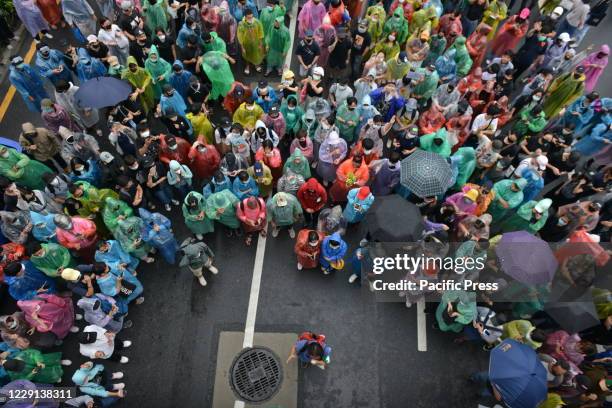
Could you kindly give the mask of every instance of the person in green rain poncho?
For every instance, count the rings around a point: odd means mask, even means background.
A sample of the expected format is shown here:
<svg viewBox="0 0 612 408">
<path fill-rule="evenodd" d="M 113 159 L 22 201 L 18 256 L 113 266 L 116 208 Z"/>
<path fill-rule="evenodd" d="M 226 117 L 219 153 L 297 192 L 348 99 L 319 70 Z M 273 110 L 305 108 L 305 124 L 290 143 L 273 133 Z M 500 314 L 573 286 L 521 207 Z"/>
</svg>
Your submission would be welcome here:
<svg viewBox="0 0 612 408">
<path fill-rule="evenodd" d="M 206 32 L 202 35 L 203 39 L 202 48 L 204 54 L 210 51 L 218 51 L 227 54 L 227 46 L 225 42 L 216 32 L 212 31 L 213 32 Z"/>
<path fill-rule="evenodd" d="M 413 95 L 418 101 L 421 106 L 424 106 L 431 97 L 438 87 L 439 81 L 439 76 L 434 65 L 427 65 L 426 68 L 420 68 L 415 71 L 421 76 L 418 80 L 413 90 Z"/>
<path fill-rule="evenodd" d="M 521 110 L 520 115 L 520 119 L 514 125 L 512 130 L 516 135 L 520 141 L 526 134 L 537 134 L 545 128 L 548 122 L 544 113 L 541 105 L 530 106 L 531 104 Z"/>
<path fill-rule="evenodd" d="M 212 84 L 211 92 L 209 98 L 214 100 L 220 97 L 225 97 L 231 88 L 231 86 L 234 81 L 234 77 L 230 66 L 230 62 L 235 64 L 235 60 L 227 55 L 218 51 L 210 51 L 200 57 L 196 69 L 196 73 L 199 73 L 200 66 Z"/>
<path fill-rule="evenodd" d="M 423 62 L 421 66 L 427 66 L 431 64 L 434 64 L 438 57 L 439 57 L 445 52 L 447 44 L 447 40 L 442 33 L 438 33 L 431 36 L 429 52 Z"/>
<path fill-rule="evenodd" d="M 436 153 L 446 158 L 450 157 L 451 151 L 451 146 L 448 140 L 446 128 L 442 127 L 434 133 L 427 134 L 420 137 L 420 148 L 426 151 Z"/>
<path fill-rule="evenodd" d="M 404 11 L 402 7 L 397 7 L 391 16 L 387 20 L 384 25 L 382 36 L 384 38 L 388 36 L 394 32 L 396 35 L 396 39 L 398 44 L 404 44 L 408 37 L 409 31 L 408 26 L 408 22 L 404 16 Z"/>
<path fill-rule="evenodd" d="M 357 108 L 357 99 L 353 97 L 348 97 L 339 108 L 336 115 L 336 124 L 338 128 L 340 136 L 350 145 L 355 139 L 360 117 L 359 111 Z"/>
<path fill-rule="evenodd" d="M 387 60 L 394 58 L 400 53 L 400 48 L 398 43 L 395 37 L 395 33 L 391 33 L 386 37 L 382 38 L 374 47 L 372 53 L 377 54 L 381 52 L 384 54 L 384 59 Z"/>
<path fill-rule="evenodd" d="M 500 224 L 501 232 L 523 231 L 527 231 L 533 234 L 537 233 L 547 222 L 549 213 L 548 211 L 552 203 L 551 199 L 546 198 L 539 201 L 531 200 L 521 205 L 514 214 L 509 217 Z"/>
<path fill-rule="evenodd" d="M 144 27 L 149 37 L 153 37 L 157 30 L 160 26 L 165 32 L 168 30 L 168 21 L 166 11 L 166 7 L 167 5 L 165 0 L 144 0 L 142 3 L 142 11 L 145 23 Z"/>
<path fill-rule="evenodd" d="M 405 52 L 401 52 L 386 62 L 387 66 L 387 72 L 386 72 L 388 80 L 398 80 L 403 78 L 409 71 L 411 66 L 408 60 L 407 56 Z"/>
<path fill-rule="evenodd" d="M 286 55 L 289 49 L 290 41 L 290 33 L 288 29 L 284 24 L 284 15 L 276 18 L 266 35 L 266 61 L 267 65 L 265 75 L 269 75 L 273 69 L 276 69 L 279 75 L 282 75 L 282 69 Z"/>
<path fill-rule="evenodd" d="M 15 149 L 0 145 L 0 175 L 1 175 L 20 185 L 28 188 L 32 190 L 43 190 L 46 184 L 43 179 L 42 175 L 46 173 L 54 173 L 51 169 L 44 164 L 36 160 L 30 158 L 24 154 L 16 151 Z"/>
<path fill-rule="evenodd" d="M 19 352 L 10 359 L 0 361 L 12 381 L 26 379 L 37 383 L 52 384 L 60 382 L 62 378 L 63 372 L 62 363 L 71 364 L 66 360 L 62 360 L 62 352 L 47 353 L 43 354 L 39 350 L 30 348 Z"/>
<path fill-rule="evenodd" d="M 583 94 L 585 78 L 583 66 L 579 66 L 573 71 L 560 76 L 554 80 L 548 89 L 546 95 L 543 105 L 543 109 L 547 118 L 551 119 L 559 113 L 564 108 L 576 100 Z"/>
<path fill-rule="evenodd" d="M 311 177 L 311 173 L 310 166 L 307 159 L 304 155 L 300 149 L 295 149 L 294 151 L 287 160 L 284 166 L 283 173 L 287 173 L 289 170 L 293 172 L 302 176 L 306 180 Z"/>
<path fill-rule="evenodd" d="M 138 65 L 136 60 L 133 56 L 129 56 L 127 62 L 128 68 L 122 72 L 122 78 L 130 83 L 133 88 L 133 93 L 129 96 L 133 100 L 139 98 L 141 105 L 147 114 L 154 106 L 155 95 L 152 84 L 152 77 L 146 70 Z"/>
<path fill-rule="evenodd" d="M 485 24 L 491 27 L 491 30 L 487 36 L 487 40 L 491 41 L 494 37 L 500 22 L 507 18 L 508 7 L 503 0 L 491 0 L 487 8 L 485 9 L 481 23 Z"/>
<path fill-rule="evenodd" d="M 280 19 L 280 23 L 284 25 L 285 9 L 278 4 L 274 5 L 272 4 L 272 0 L 269 1 L 267 6 L 262 9 L 259 15 L 259 20 L 262 25 L 264 36 L 267 42 L 268 38 L 270 34 L 275 21 Z"/>
<path fill-rule="evenodd" d="M 498 222 L 506 215 L 508 211 L 517 207 L 522 203 L 524 195 L 522 191 L 528 183 L 527 180 L 523 178 L 513 179 L 500 180 L 493 185 L 493 191 L 495 195 L 487 211 L 492 217 L 494 221 Z"/>
<path fill-rule="evenodd" d="M 206 215 L 206 201 L 201 193 L 193 191 L 188 193 L 184 200 L 182 207 L 182 211 L 186 225 L 192 233 L 194 233 L 198 239 L 202 239 L 203 235 L 214 231 L 214 227 L 213 223 Z"/>
<path fill-rule="evenodd" d="M 368 23 L 368 31 L 371 37 L 371 43 L 374 44 L 378 42 L 383 36 L 383 30 L 385 25 L 386 13 L 382 2 L 380 2 L 367 8 L 365 19 Z"/>
<path fill-rule="evenodd" d="M 68 249 L 61 245 L 54 243 L 42 243 L 34 242 L 29 250 L 30 252 L 30 260 L 34 266 L 48 276 L 54 278 L 60 275 L 62 269 L 75 266 L 76 264 Z"/>
<path fill-rule="evenodd" d="M 450 331 L 457 333 L 461 332 L 464 326 L 472 323 L 477 313 L 476 296 L 474 292 L 457 291 L 456 290 L 446 291 L 442 294 L 441 300 L 436 310 L 436 321 L 440 329 L 445 332 Z"/>
<path fill-rule="evenodd" d="M 209 196 L 206 201 L 206 216 L 212 220 L 215 220 L 229 228 L 227 235 L 230 236 L 234 233 L 239 233 L 240 222 L 236 215 L 236 206 L 239 201 L 237 197 L 229 190 L 223 190 L 214 193 Z"/>
<path fill-rule="evenodd" d="M 114 233 L 116 239 L 124 250 L 133 256 L 148 263 L 152 263 L 154 259 L 148 255 L 154 249 L 142 239 L 142 232 L 144 228 L 144 222 L 140 217 L 132 216 L 122 220 L 118 220 L 117 226 Z"/>
<path fill-rule="evenodd" d="M 457 76 L 460 78 L 466 76 L 469 72 L 472 66 L 473 62 L 470 56 L 466 46 L 466 38 L 463 36 L 458 36 L 448 50 L 453 49 L 456 51 L 454 59 L 457 69 Z"/>
<path fill-rule="evenodd" d="M 254 17 L 251 10 L 247 9 L 243 18 L 238 25 L 237 32 L 237 38 L 241 48 L 241 53 L 245 64 L 244 75 L 250 75 L 250 66 L 254 66 L 257 72 L 261 72 L 261 65 L 265 55 L 264 31 L 261 22 Z"/>
<path fill-rule="evenodd" d="M 162 88 L 167 82 L 172 72 L 172 65 L 164 59 L 160 57 L 156 46 L 152 45 L 144 65 L 146 70 L 150 75 L 153 86 L 155 98 L 157 99 L 161 96 Z"/>
<path fill-rule="evenodd" d="M 461 147 L 453 154 L 451 159 L 457 161 L 458 169 L 458 174 L 456 178 L 456 181 L 453 187 L 455 189 L 459 189 L 463 187 L 468 181 L 472 175 L 476 167 L 477 162 L 475 149 L 471 147 Z"/>
<path fill-rule="evenodd" d="M 113 190 L 104 188 L 99 189 L 87 182 L 83 181 L 77 181 L 69 189 L 69 198 L 72 198 L 80 202 L 82 206 L 78 212 L 80 216 L 88 217 L 93 214 L 97 214 L 102 213 L 106 204 L 106 198 L 118 199 L 118 193 Z"/>
<path fill-rule="evenodd" d="M 304 113 L 301 107 L 299 106 L 298 101 L 296 96 L 292 94 L 282 101 L 281 108 L 281 113 L 285 119 L 286 125 L 286 133 L 294 135 L 298 135 L 297 134 L 301 128 L 301 120 Z"/>
<path fill-rule="evenodd" d="M 121 200 L 110 197 L 105 198 L 105 205 L 102 214 L 104 222 L 109 231 L 114 234 L 117 227 L 119 221 L 129 218 L 133 215 L 133 210 L 128 204 Z"/>
</svg>

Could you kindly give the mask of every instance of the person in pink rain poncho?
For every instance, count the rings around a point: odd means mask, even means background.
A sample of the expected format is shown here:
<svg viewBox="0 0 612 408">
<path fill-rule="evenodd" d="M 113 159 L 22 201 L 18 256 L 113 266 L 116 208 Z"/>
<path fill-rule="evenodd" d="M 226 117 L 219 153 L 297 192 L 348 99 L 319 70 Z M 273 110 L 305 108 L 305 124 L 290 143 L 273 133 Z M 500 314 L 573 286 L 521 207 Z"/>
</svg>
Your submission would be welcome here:
<svg viewBox="0 0 612 408">
<path fill-rule="evenodd" d="M 580 65 L 585 68 L 584 75 L 586 76 L 585 85 L 585 93 L 592 92 L 596 86 L 599 78 L 608 64 L 608 58 L 610 51 L 609 45 L 603 44 L 599 51 L 592 53 L 583 60 Z"/>
<path fill-rule="evenodd" d="M 65 338 L 72 329 L 75 318 L 72 299 L 43 293 L 38 295 L 31 300 L 21 301 L 17 302 L 18 307 L 23 311 L 27 322 L 39 332 L 43 333 L 50 332 L 56 335 L 60 339 Z"/>
<path fill-rule="evenodd" d="M 299 37 L 304 39 L 305 32 L 309 30 L 316 31 L 322 23 L 326 13 L 326 8 L 321 0 L 308 0 L 301 10 L 298 16 L 298 23 Z"/>
</svg>

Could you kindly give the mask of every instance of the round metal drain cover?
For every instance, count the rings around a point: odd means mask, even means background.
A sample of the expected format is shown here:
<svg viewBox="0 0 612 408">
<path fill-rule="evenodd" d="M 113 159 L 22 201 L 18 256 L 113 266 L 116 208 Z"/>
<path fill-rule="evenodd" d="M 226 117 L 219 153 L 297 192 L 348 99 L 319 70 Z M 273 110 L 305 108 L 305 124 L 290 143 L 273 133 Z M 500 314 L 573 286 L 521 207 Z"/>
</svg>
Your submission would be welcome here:
<svg viewBox="0 0 612 408">
<path fill-rule="evenodd" d="M 272 350 L 262 347 L 256 347 L 243 349 L 234 359 L 230 368 L 230 385 L 238 398 L 246 402 L 257 403 L 262 403 L 267 401 L 273 397 L 278 391 L 282 383 L 282 367 L 279 359 Z"/>
</svg>

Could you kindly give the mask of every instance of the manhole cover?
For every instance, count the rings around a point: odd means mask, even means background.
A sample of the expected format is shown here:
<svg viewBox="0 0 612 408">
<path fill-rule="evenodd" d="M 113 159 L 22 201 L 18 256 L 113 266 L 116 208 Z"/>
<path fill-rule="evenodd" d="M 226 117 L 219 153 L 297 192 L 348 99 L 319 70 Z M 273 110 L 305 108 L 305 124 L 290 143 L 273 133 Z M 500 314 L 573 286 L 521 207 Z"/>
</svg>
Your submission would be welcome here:
<svg viewBox="0 0 612 408">
<path fill-rule="evenodd" d="M 238 398 L 246 402 L 257 403 L 265 402 L 272 398 L 278 391 L 282 383 L 282 368 L 279 358 L 270 349 L 261 347 L 243 349 L 234 359 L 230 368 L 230 385 Z"/>
</svg>

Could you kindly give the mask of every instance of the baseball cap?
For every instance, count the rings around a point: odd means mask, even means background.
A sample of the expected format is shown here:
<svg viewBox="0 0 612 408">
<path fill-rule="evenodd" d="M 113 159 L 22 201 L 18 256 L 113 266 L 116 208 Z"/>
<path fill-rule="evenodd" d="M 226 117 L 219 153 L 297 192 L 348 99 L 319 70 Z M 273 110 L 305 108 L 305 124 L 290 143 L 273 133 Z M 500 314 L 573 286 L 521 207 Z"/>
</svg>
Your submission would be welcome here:
<svg viewBox="0 0 612 408">
<path fill-rule="evenodd" d="M 571 38 L 569 34 L 566 32 L 564 32 L 560 34 L 558 38 L 561 40 L 565 43 L 569 42 Z"/>
<path fill-rule="evenodd" d="M 317 75 L 324 76 L 324 69 L 322 67 L 318 66 L 313 69 L 313 74 Z"/>
<path fill-rule="evenodd" d="M 97 36 L 92 34 L 92 35 L 87 36 L 87 42 L 90 43 L 94 43 L 98 41 L 98 40 Z"/>
<path fill-rule="evenodd" d="M 540 170 L 545 170 L 549 162 L 547 157 L 542 155 L 536 157 L 536 161 Z"/>
<path fill-rule="evenodd" d="M 312 37 L 314 34 L 313 30 L 309 29 L 306 29 L 304 33 L 305 37 Z"/>
<path fill-rule="evenodd" d="M 534 206 L 535 211 L 541 214 L 547 212 L 553 202 L 552 199 L 550 199 L 546 198 L 541 200 Z"/>
<path fill-rule="evenodd" d="M 282 207 L 286 206 L 288 202 L 287 201 L 286 197 L 283 195 L 278 195 L 276 198 L 276 205 L 280 207 Z"/>
<path fill-rule="evenodd" d="M 77 281 L 81 277 L 81 273 L 77 270 L 70 268 L 64 268 L 61 273 L 61 277 L 65 280 L 73 282 Z"/>
<path fill-rule="evenodd" d="M 259 177 L 263 176 L 264 173 L 263 166 L 261 163 L 262 162 L 255 162 L 254 166 L 253 167 L 255 176 Z"/>
</svg>

